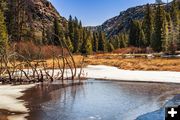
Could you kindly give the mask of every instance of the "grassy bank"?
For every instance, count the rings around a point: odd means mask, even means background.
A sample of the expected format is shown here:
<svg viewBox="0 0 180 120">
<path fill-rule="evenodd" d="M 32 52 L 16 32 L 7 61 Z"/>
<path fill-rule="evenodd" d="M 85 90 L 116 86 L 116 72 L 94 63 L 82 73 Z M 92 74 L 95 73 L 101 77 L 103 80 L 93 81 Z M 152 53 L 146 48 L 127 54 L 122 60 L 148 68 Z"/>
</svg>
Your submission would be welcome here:
<svg viewBox="0 0 180 120">
<path fill-rule="evenodd" d="M 176 71 L 180 72 L 180 59 L 175 59 L 157 58 L 145 58 L 141 57 L 133 58 L 124 58 L 120 55 L 114 54 L 108 55 L 110 54 L 104 54 L 106 55 L 101 54 L 101 55 L 90 56 L 85 60 L 86 64 L 99 65 L 108 65 L 117 67 L 121 69 L 130 70 L 143 70 L 148 71 L 152 70 L 157 71 Z"/>
<path fill-rule="evenodd" d="M 91 55 L 87 57 L 85 57 L 84 64 L 83 66 L 92 65 L 105 65 L 119 67 L 117 68 L 128 70 L 137 70 L 154 71 L 175 71 L 180 72 L 180 59 L 158 58 L 147 58 L 143 57 L 146 55 L 134 55 L 137 57 L 124 57 L 124 55 L 112 54 L 99 54 L 97 55 Z M 83 57 L 79 55 L 74 55 L 74 57 L 76 64 L 77 67 L 81 67 L 81 65 Z M 49 68 L 52 68 L 53 64 L 53 60 L 51 59 L 47 59 L 49 60 L 46 60 L 48 69 Z M 55 64 L 55 68 L 57 68 L 57 64 Z"/>
<path fill-rule="evenodd" d="M 85 65 L 106 65 L 118 67 L 118 68 L 128 70 L 139 70 L 152 71 L 150 70 L 157 71 L 175 71 L 180 72 L 180 59 L 176 59 L 158 58 L 145 58 L 141 57 L 133 58 L 123 58 L 122 55 L 114 54 L 100 54 L 98 55 L 91 55 L 85 58 Z M 74 56 L 76 63 L 79 68 L 80 64 L 81 66 L 82 56 Z M 51 60 L 48 60 L 49 65 L 52 63 Z"/>
</svg>

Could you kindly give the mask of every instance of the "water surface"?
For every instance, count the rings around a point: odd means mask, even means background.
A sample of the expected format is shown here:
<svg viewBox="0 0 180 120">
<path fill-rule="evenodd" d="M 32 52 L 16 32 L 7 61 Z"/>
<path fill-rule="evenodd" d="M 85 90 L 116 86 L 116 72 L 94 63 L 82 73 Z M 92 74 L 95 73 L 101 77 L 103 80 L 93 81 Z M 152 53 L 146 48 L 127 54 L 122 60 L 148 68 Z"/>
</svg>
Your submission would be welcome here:
<svg viewBox="0 0 180 120">
<path fill-rule="evenodd" d="M 62 86 L 58 84 L 46 84 L 38 85 L 32 89 L 28 90 L 23 98 L 21 98 L 28 102 L 27 106 L 30 110 L 29 117 L 26 118 L 29 120 L 133 120 L 142 115 L 146 113 L 154 111 L 159 109 L 167 101 L 177 94 L 180 94 L 180 85 L 176 84 L 151 83 L 137 83 L 129 82 L 107 81 L 98 81 L 90 80 L 83 85 L 79 85 L 66 87 L 62 88 Z"/>
</svg>

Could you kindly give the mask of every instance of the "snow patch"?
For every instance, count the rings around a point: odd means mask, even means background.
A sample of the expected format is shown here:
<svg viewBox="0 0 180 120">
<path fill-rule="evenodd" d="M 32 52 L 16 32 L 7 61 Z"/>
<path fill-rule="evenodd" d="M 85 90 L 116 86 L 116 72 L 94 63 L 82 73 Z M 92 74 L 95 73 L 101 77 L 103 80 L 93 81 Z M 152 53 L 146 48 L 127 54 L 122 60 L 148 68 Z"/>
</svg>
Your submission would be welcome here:
<svg viewBox="0 0 180 120">
<path fill-rule="evenodd" d="M 23 115 L 18 115 L 10 116 L 9 115 L 8 120 L 25 120 L 25 116 L 26 117 L 29 115 L 27 114 L 21 114 Z"/>
<path fill-rule="evenodd" d="M 90 65 L 85 68 L 84 67 L 84 72 L 87 73 L 87 77 L 90 78 L 100 79 L 113 80 L 131 81 L 144 82 L 154 82 L 171 83 L 180 83 L 180 72 L 161 71 L 139 71 L 125 70 L 119 69 L 115 67 L 112 67 L 103 65 L 99 65 L 93 66 L 95 65 Z"/>
<path fill-rule="evenodd" d="M 19 97 L 23 96 L 23 93 L 22 92 L 34 86 L 36 86 L 31 84 L 32 85 L 21 85 L 17 86 L 7 85 L 0 85 L 0 101 L 1 99 L 0 105 L 0 109 L 4 109 L 10 111 L 18 112 L 27 113 L 28 111 L 28 110 L 25 106 L 25 102 L 21 100 L 18 100 Z M 24 117 L 27 115 L 21 115 L 15 116 L 16 115 L 8 117 L 9 120 L 22 120 L 20 119 L 24 120 Z"/>
</svg>

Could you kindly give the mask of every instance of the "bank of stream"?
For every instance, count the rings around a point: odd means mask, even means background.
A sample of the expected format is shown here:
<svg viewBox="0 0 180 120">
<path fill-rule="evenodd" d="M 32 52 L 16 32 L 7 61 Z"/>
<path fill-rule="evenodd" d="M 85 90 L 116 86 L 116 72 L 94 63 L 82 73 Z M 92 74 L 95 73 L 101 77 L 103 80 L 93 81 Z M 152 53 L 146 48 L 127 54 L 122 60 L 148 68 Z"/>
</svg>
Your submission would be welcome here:
<svg viewBox="0 0 180 120">
<path fill-rule="evenodd" d="M 151 83 L 145 83 L 141 82 L 137 83 L 128 82 L 110 81 L 105 81 L 89 80 L 82 85 L 76 85 L 65 87 L 60 86 L 58 83 L 52 84 L 40 84 L 30 89 L 25 92 L 26 94 L 21 98 L 29 103 L 25 106 L 30 109 L 29 116 L 26 118 L 29 120 L 133 120 L 140 116 L 153 111 L 160 109 L 168 100 L 172 99 L 175 95 L 180 94 L 180 84 Z"/>
</svg>

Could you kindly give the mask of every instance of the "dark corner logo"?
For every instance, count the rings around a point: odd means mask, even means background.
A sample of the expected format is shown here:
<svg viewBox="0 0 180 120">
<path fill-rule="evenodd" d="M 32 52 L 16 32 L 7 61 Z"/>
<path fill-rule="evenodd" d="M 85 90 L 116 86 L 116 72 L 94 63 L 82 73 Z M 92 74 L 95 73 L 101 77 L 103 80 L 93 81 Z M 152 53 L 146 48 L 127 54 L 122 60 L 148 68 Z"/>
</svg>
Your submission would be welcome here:
<svg viewBox="0 0 180 120">
<path fill-rule="evenodd" d="M 174 106 L 170 107 L 166 107 L 165 112 L 166 116 L 165 114 L 165 120 L 180 120 L 180 106 Z"/>
</svg>

